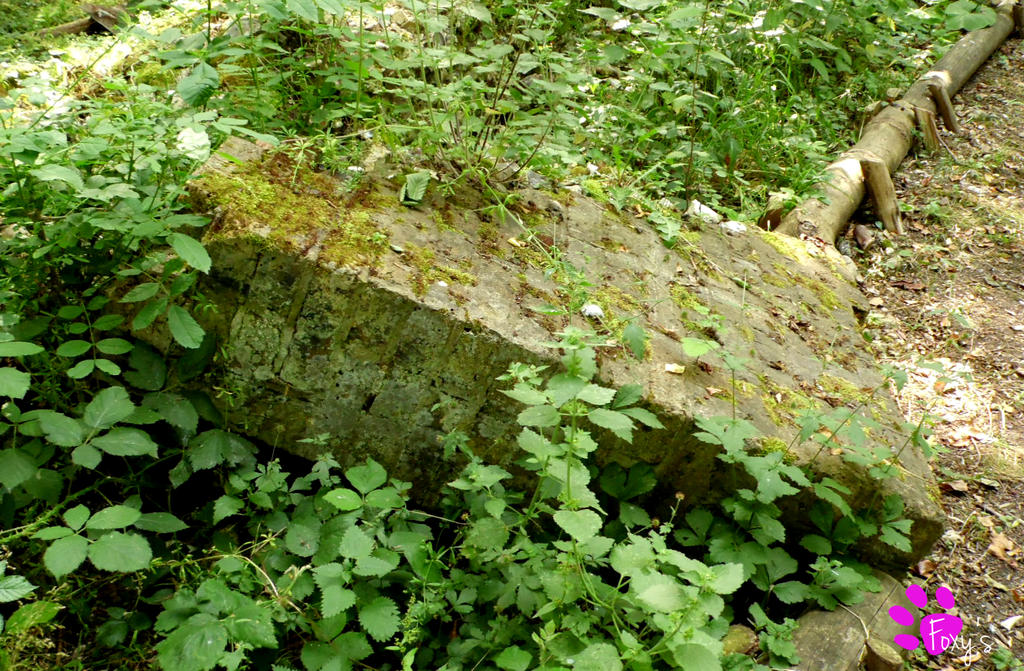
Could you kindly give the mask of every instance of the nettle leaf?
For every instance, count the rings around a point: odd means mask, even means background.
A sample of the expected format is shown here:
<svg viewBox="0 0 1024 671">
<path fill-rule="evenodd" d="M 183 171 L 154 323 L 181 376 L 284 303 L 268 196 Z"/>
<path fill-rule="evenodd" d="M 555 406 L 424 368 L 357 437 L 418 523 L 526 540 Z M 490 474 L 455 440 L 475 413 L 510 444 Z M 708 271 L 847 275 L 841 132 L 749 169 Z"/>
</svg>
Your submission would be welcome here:
<svg viewBox="0 0 1024 671">
<path fill-rule="evenodd" d="M 593 643 L 574 656 L 575 662 L 571 667 L 576 671 L 621 671 L 623 667 L 617 648 L 612 643 Z"/>
<path fill-rule="evenodd" d="M 633 424 L 631 418 L 619 411 L 598 408 L 590 411 L 587 415 L 588 419 L 596 425 L 609 430 L 615 435 L 628 443 L 632 443 L 632 436 Z"/>
<path fill-rule="evenodd" d="M 644 360 L 646 353 L 647 334 L 643 328 L 638 325 L 635 321 L 631 321 L 623 330 L 622 335 L 622 342 L 629 347 L 631 352 L 637 360 L 642 361 Z"/>
<path fill-rule="evenodd" d="M 912 548 L 909 538 L 898 530 L 889 525 L 882 527 L 880 537 L 883 542 L 903 552 L 910 552 Z"/>
<path fill-rule="evenodd" d="M 135 409 L 135 404 L 131 401 L 127 392 L 123 387 L 117 386 L 104 389 L 97 393 L 84 411 L 83 420 L 88 426 L 99 429 L 108 428 L 130 416 Z"/>
<path fill-rule="evenodd" d="M 157 445 L 146 433 L 139 429 L 120 427 L 109 430 L 106 434 L 92 439 L 91 444 L 103 451 L 114 456 L 139 456 L 144 455 L 157 456 Z"/>
<path fill-rule="evenodd" d="M 788 581 L 774 585 L 772 591 L 778 599 L 784 603 L 789 604 L 799 603 L 810 597 L 810 590 L 806 584 L 796 581 Z"/>
<path fill-rule="evenodd" d="M 176 90 L 186 104 L 196 107 L 204 105 L 219 86 L 220 80 L 217 70 L 206 62 L 200 62 L 193 68 L 191 72 L 178 83 Z"/>
<path fill-rule="evenodd" d="M 638 384 L 626 384 L 618 389 L 611 407 L 614 409 L 620 409 L 634 404 L 643 398 L 643 387 Z"/>
<path fill-rule="evenodd" d="M 173 305 L 169 308 L 167 317 L 169 329 L 176 342 L 187 349 L 196 349 L 201 345 L 205 334 L 204 330 L 186 309 L 177 305 Z"/>
<path fill-rule="evenodd" d="M 10 367 L 2 367 L 0 370 L 0 396 L 5 396 L 16 399 L 23 399 L 30 387 L 31 381 L 30 374 Z"/>
<path fill-rule="evenodd" d="M 576 396 L 577 399 L 596 406 L 602 406 L 612 402 L 617 390 L 592 384 L 587 384 L 583 389 L 578 392 Z"/>
<path fill-rule="evenodd" d="M 370 555 L 374 547 L 374 540 L 360 528 L 356 526 L 352 526 L 345 532 L 338 549 L 340 556 L 352 559 L 359 559 Z"/>
<path fill-rule="evenodd" d="M 366 633 L 379 642 L 385 641 L 391 638 L 399 629 L 401 622 L 398 609 L 394 602 L 390 598 L 381 596 L 369 602 L 362 607 L 358 609 L 359 621 Z"/>
<path fill-rule="evenodd" d="M 213 523 L 216 524 L 222 520 L 239 512 L 244 506 L 243 502 L 238 498 L 228 495 L 223 495 L 215 500 L 213 512 Z"/>
<path fill-rule="evenodd" d="M 529 427 L 546 427 L 557 426 L 560 422 L 561 416 L 555 407 L 548 405 L 541 405 L 528 408 L 520 413 L 517 418 L 517 422 L 522 426 Z"/>
<path fill-rule="evenodd" d="M 511 646 L 504 649 L 495 657 L 494 662 L 499 668 L 505 671 L 525 671 L 531 667 L 532 657 L 532 653 L 517 646 Z"/>
<path fill-rule="evenodd" d="M 683 609 L 687 603 L 686 593 L 681 585 L 669 576 L 657 573 L 639 574 L 633 577 L 630 587 L 640 602 L 653 612 L 669 613 Z"/>
<path fill-rule="evenodd" d="M 0 603 L 10 602 L 22 599 L 32 593 L 37 588 L 25 578 L 21 576 L 5 576 L 0 578 Z"/>
<path fill-rule="evenodd" d="M 301 557 L 310 557 L 315 554 L 319 546 L 319 529 L 310 525 L 293 522 L 288 528 L 285 538 L 285 545 L 289 552 Z"/>
<path fill-rule="evenodd" d="M 118 572 L 132 572 L 142 570 L 148 567 L 152 559 L 152 552 L 148 542 L 145 538 L 132 532 L 125 533 L 113 531 L 104 535 L 89 546 L 88 551 L 88 556 L 93 565 L 102 570 Z"/>
<path fill-rule="evenodd" d="M 324 617 L 332 617 L 343 612 L 355 604 L 356 598 L 355 593 L 339 584 L 330 584 L 321 586 L 322 599 L 321 597 L 321 615 Z"/>
<path fill-rule="evenodd" d="M 0 451 L 0 483 L 10 491 L 33 476 L 37 470 L 37 466 L 27 453 L 17 448 L 7 448 Z"/>
<path fill-rule="evenodd" d="M 175 232 L 167 236 L 167 240 L 179 257 L 193 267 L 204 273 L 208 273 L 211 266 L 211 260 L 207 251 L 201 242 L 190 236 L 180 233 Z"/>
<path fill-rule="evenodd" d="M 139 520 L 142 514 L 138 509 L 123 505 L 114 505 L 103 509 L 92 515 L 85 525 L 87 529 L 98 529 L 103 530 L 124 528 L 132 525 Z"/>
<path fill-rule="evenodd" d="M 365 494 L 385 484 L 387 480 L 387 474 L 384 468 L 380 464 L 370 458 L 364 465 L 353 467 L 345 471 L 346 477 L 349 481 L 356 489 Z"/>
<path fill-rule="evenodd" d="M 595 512 L 588 509 L 574 511 L 560 510 L 553 515 L 554 522 L 578 542 L 584 542 L 597 535 L 602 525 L 602 518 Z"/>
<path fill-rule="evenodd" d="M 215 667 L 225 651 L 228 644 L 228 634 L 222 623 L 213 615 L 206 613 L 199 613 L 192 616 L 183 624 L 174 629 L 167 637 L 156 645 L 159 661 L 162 668 L 178 671 L 209 671 Z"/>
<path fill-rule="evenodd" d="M 730 563 L 712 566 L 711 569 L 715 576 L 709 587 L 717 594 L 731 594 L 737 590 L 744 583 L 744 569 L 743 565 L 735 563 Z"/>
<path fill-rule="evenodd" d="M 44 565 L 51 574 L 59 578 L 76 570 L 84 561 L 87 555 L 89 544 L 86 538 L 78 535 L 69 535 L 54 542 L 48 547 L 43 557 Z"/>
</svg>

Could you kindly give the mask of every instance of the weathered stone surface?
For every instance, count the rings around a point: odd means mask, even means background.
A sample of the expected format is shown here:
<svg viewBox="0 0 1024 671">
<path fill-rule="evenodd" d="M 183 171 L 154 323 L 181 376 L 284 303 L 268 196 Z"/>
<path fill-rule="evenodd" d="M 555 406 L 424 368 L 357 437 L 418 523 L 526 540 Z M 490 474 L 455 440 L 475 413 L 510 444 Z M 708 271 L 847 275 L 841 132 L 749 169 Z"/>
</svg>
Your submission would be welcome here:
<svg viewBox="0 0 1024 671">
<path fill-rule="evenodd" d="M 600 375 L 611 386 L 640 382 L 646 390 L 646 403 L 668 429 L 638 432 L 631 446 L 608 435 L 600 459 L 654 464 L 661 480 L 695 502 L 715 497 L 737 481 L 724 478 L 714 450 L 692 438 L 693 417 L 734 414 L 748 419 L 774 440 L 765 443 L 851 486 L 853 506 L 879 502 L 878 494 L 899 493 L 913 522 L 913 550 L 897 560 L 921 556 L 941 531 L 941 511 L 929 498 L 932 477 L 917 447 L 905 444 L 898 414 L 886 390 L 872 397 L 866 392 L 880 383 L 874 362 L 863 346 L 856 312 L 868 309 L 863 294 L 842 276 L 847 261 L 830 249 L 815 249 L 798 240 L 754 231 L 729 237 L 716 230 L 684 233 L 674 250 L 666 249 L 648 225 L 588 199 L 569 195 L 560 203 L 534 190 L 523 191 L 515 211 L 522 222 L 486 218 L 473 204 L 456 206 L 436 194 L 421 208 L 399 206 L 395 185 L 379 181 L 341 197 L 330 192 L 338 186 L 272 159 L 254 163 L 261 149 L 233 139 L 221 151 L 251 162 L 213 160 L 192 187 L 198 207 L 219 214 L 205 241 L 215 261 L 213 275 L 202 289 L 217 311 L 207 313 L 207 324 L 226 344 L 224 386 L 232 392 L 233 417 L 251 436 L 310 457 L 317 449 L 296 440 L 328 433 L 328 448 L 345 463 L 373 456 L 399 477 L 413 481 L 421 494 L 438 488 L 454 467 L 440 457 L 439 438 L 453 429 L 467 433 L 475 450 L 498 463 L 514 460 L 517 404 L 503 395 L 496 379 L 513 362 L 555 363 L 557 353 L 542 345 L 568 323 L 614 331 L 635 317 L 650 336 L 646 360 L 638 361 L 621 348 L 601 350 Z M 870 436 L 896 453 L 906 475 L 879 483 L 862 470 L 812 443 L 788 448 L 800 408 L 862 404 L 879 425 Z M 686 337 L 710 337 L 748 362 L 732 384 L 731 374 L 714 354 L 688 360 L 678 341 Z M 574 314 L 556 318 L 536 310 L 543 303 L 562 304 L 575 289 L 603 308 L 601 323 Z M 885 562 L 893 556 L 875 542 L 865 552 Z M 573 270 L 553 259 L 556 253 L 582 272 L 572 284 Z M 665 372 L 670 363 L 682 374 Z"/>
<path fill-rule="evenodd" d="M 867 643 L 874 642 L 870 664 L 877 665 L 891 661 L 891 650 L 886 650 L 896 634 L 916 629 L 917 620 L 914 628 L 904 628 L 888 616 L 888 609 L 894 605 L 901 605 L 918 618 L 921 612 L 905 597 L 903 585 L 889 575 L 876 571 L 875 575 L 882 584 L 881 592 L 865 593 L 863 601 L 847 608 L 841 607 L 833 611 L 811 611 L 800 618 L 794 639 L 800 661 L 796 667 L 799 671 L 858 671 L 868 652 Z M 884 665 L 873 667 L 884 670 Z"/>
</svg>

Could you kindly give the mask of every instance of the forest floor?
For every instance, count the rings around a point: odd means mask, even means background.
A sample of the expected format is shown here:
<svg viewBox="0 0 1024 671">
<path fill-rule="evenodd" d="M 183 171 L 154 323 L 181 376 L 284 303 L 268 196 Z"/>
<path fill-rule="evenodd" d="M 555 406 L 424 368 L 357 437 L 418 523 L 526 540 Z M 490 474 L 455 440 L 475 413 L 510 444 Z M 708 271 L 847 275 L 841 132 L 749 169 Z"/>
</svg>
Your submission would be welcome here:
<svg viewBox="0 0 1024 671">
<path fill-rule="evenodd" d="M 918 652 L 911 661 L 914 669 L 1020 669 L 1024 652 L 1024 543 L 1024 226 L 1024 45 L 1016 39 L 1003 46 L 954 101 L 963 127 L 959 136 L 943 131 L 946 148 L 932 156 L 908 157 L 895 179 L 905 218 L 906 236 L 872 246 L 858 261 L 873 308 L 870 318 L 881 357 L 910 371 L 909 381 L 897 398 L 908 418 L 916 422 L 926 415 L 933 423 L 935 443 L 943 449 L 933 462 L 948 520 L 948 529 L 929 557 L 914 567 L 916 581 L 924 581 L 929 595 L 943 583 L 952 590 L 964 628 L 955 648 L 937 657 Z"/>
</svg>

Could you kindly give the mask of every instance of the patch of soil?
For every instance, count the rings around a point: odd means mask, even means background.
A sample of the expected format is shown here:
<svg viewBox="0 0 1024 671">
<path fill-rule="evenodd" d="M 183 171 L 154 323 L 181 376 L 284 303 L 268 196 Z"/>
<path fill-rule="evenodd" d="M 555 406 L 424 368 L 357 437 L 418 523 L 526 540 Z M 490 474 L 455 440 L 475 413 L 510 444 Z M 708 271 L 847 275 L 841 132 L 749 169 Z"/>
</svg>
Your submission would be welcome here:
<svg viewBox="0 0 1024 671">
<path fill-rule="evenodd" d="M 930 557 L 918 564 L 913 578 L 924 583 L 930 596 L 943 583 L 951 588 L 965 626 L 956 648 L 934 657 L 919 651 L 912 655 L 912 669 L 1024 669 L 1024 604 L 1024 554 L 1024 479 L 1024 252 L 1024 54 L 1020 40 L 1012 40 L 999 50 L 954 101 L 962 123 L 962 134 L 942 133 L 946 148 L 933 156 L 908 157 L 895 179 L 907 235 L 890 239 L 875 228 L 875 244 L 857 259 L 873 309 L 867 318 L 868 334 L 882 359 L 908 370 L 908 382 L 898 394 L 899 403 L 910 421 L 931 423 L 940 454 L 932 461 L 950 525 Z M 857 222 L 875 227 L 868 212 Z"/>
</svg>

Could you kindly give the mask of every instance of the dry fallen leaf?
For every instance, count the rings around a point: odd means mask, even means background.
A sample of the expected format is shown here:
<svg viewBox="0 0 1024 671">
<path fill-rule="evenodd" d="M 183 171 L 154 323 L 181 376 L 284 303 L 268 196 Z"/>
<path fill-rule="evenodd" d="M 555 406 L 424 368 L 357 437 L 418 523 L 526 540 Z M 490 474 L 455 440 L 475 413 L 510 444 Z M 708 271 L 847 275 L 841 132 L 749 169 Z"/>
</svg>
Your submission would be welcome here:
<svg viewBox="0 0 1024 671">
<path fill-rule="evenodd" d="M 1011 631 L 1017 624 L 1021 619 L 1024 619 L 1024 615 L 1015 615 L 1001 621 L 999 624 L 1008 631 Z"/>
<path fill-rule="evenodd" d="M 918 562 L 915 566 L 915 572 L 920 576 L 926 578 L 930 577 L 933 574 L 937 567 L 936 563 L 929 559 L 925 559 Z"/>
<path fill-rule="evenodd" d="M 939 485 L 941 490 L 945 492 L 953 492 L 961 494 L 967 493 L 969 490 L 969 484 L 963 480 L 954 480 L 952 481 L 944 482 Z"/>
<path fill-rule="evenodd" d="M 685 371 L 685 366 L 677 364 L 671 363 L 666 363 L 665 366 L 665 371 L 669 373 L 676 374 L 683 374 Z"/>
<path fill-rule="evenodd" d="M 1016 547 L 1012 540 L 1000 532 L 992 535 L 990 544 L 987 551 L 1001 560 L 1008 563 L 1012 566 L 1016 566 L 1016 562 L 1011 555 L 1016 554 Z"/>
</svg>

